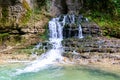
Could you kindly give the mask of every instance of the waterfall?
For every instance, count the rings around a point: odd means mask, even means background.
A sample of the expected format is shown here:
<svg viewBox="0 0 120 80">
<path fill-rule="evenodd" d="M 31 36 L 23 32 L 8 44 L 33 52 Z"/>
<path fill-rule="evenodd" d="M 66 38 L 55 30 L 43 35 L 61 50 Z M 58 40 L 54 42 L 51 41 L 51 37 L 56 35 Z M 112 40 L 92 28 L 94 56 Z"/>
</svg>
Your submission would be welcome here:
<svg viewBox="0 0 120 80">
<path fill-rule="evenodd" d="M 79 27 L 78 31 L 79 29 L 78 38 L 83 38 L 81 25 L 80 23 L 78 29 Z"/>
<path fill-rule="evenodd" d="M 45 53 L 41 55 L 39 59 L 34 61 L 35 62 L 33 62 L 28 66 L 24 69 L 22 70 L 18 70 L 17 74 L 29 72 L 34 72 L 38 71 L 42 68 L 44 67 L 44 68 L 50 65 L 51 64 L 53 64 L 55 62 L 62 61 L 62 56 L 63 50 L 61 42 L 63 39 L 62 31 L 65 24 L 65 15 L 62 21 L 59 21 L 59 17 L 55 18 L 54 18 L 50 21 L 49 22 L 49 26 L 48 24 L 49 28 L 49 32 L 50 30 L 49 37 L 49 43 L 52 44 L 52 49 Z"/>
<path fill-rule="evenodd" d="M 71 24 L 75 23 L 75 15 L 65 15 L 65 16 L 53 18 L 53 19 L 49 21 L 49 26 L 48 24 L 49 30 L 49 42 L 52 46 L 52 49 L 48 50 L 47 52 L 42 54 L 39 59 L 34 61 L 28 66 L 22 70 L 18 70 L 17 74 L 19 74 L 29 72 L 34 72 L 38 71 L 42 68 L 48 67 L 49 65 L 54 63 L 57 62 L 61 62 L 63 59 L 62 54 L 64 50 L 63 51 L 62 43 L 61 43 L 63 39 L 63 29 L 66 23 L 67 24 Z M 78 37 L 80 38 L 84 37 L 82 35 L 82 29 L 80 24 L 79 26 L 79 32 Z M 37 47 L 39 47 L 38 45 Z"/>
</svg>

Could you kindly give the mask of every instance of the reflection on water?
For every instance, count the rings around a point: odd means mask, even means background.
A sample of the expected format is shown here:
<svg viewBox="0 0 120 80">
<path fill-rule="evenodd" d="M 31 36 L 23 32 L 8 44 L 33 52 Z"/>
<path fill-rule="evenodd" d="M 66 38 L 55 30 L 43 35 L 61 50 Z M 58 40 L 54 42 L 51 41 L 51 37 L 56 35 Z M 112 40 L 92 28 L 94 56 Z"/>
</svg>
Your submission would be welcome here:
<svg viewBox="0 0 120 80">
<path fill-rule="evenodd" d="M 24 68 L 23 64 L 12 64 L 8 65 L 0 66 L 0 80 L 120 80 L 120 73 L 114 73 L 106 71 L 105 71 L 91 67 L 85 66 L 50 66 L 49 68 L 41 70 L 42 71 L 37 72 L 25 73 L 18 75 L 14 75 L 14 73 L 15 73 L 17 69 L 22 68 Z"/>
</svg>

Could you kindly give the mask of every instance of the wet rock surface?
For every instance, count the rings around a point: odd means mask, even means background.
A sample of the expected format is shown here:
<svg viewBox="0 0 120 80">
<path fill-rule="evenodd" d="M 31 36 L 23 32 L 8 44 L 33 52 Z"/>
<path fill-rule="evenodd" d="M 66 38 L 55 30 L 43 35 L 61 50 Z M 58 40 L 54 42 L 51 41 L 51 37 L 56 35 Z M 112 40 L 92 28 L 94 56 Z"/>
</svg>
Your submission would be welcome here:
<svg viewBox="0 0 120 80">
<path fill-rule="evenodd" d="M 83 36 L 87 36 L 96 37 L 102 36 L 101 31 L 101 30 L 97 24 L 96 23 L 92 23 L 92 22 L 87 23 L 83 22 L 85 23 L 81 23 L 81 25 Z M 78 35 L 79 31 L 79 27 L 75 24 L 67 24 L 63 29 L 63 34 L 64 38 L 68 38 L 71 37 L 76 38 Z"/>
<path fill-rule="evenodd" d="M 101 66 L 111 67 L 114 66 L 115 68 L 115 66 L 119 67 L 120 65 L 120 53 L 102 53 L 96 52 L 92 52 L 90 53 L 86 53 L 76 54 L 78 55 L 75 54 L 67 53 L 63 55 L 65 57 L 65 61 L 68 62 L 70 62 L 68 61 L 75 63 L 73 64 L 87 65 L 89 64 Z"/>
<path fill-rule="evenodd" d="M 94 52 L 109 53 L 113 53 L 120 52 L 120 40 L 118 39 L 116 39 L 112 38 L 114 39 L 109 39 L 101 37 L 96 38 L 92 37 L 94 38 L 90 37 L 85 37 L 87 38 L 79 39 L 67 39 L 63 40 L 63 46 L 66 52 L 73 52 L 75 49 L 75 51 L 80 53 L 87 52 Z"/>
<path fill-rule="evenodd" d="M 97 37 L 102 36 L 100 27 L 95 23 L 93 22 L 83 22 L 85 23 L 81 23 L 82 27 L 83 32 L 82 30 L 84 36 L 85 36 L 89 35 L 93 37 Z"/>
</svg>

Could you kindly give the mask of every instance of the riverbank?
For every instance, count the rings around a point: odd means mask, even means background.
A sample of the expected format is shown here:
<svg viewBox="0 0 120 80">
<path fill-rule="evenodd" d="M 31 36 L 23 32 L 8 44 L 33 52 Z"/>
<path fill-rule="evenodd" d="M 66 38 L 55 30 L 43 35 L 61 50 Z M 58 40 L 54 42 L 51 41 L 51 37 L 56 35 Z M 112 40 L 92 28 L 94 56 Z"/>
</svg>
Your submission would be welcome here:
<svg viewBox="0 0 120 80">
<path fill-rule="evenodd" d="M 38 56 L 26 54 L 0 54 L 0 65 L 10 63 L 27 63 L 32 61 L 36 59 L 37 59 Z"/>
<path fill-rule="evenodd" d="M 77 60 L 74 56 L 74 58 L 70 58 L 64 57 L 63 61 L 64 62 L 59 64 L 62 65 L 60 64 L 65 65 L 86 65 L 94 67 L 100 68 L 104 70 L 105 69 L 113 71 L 120 71 L 120 53 L 108 54 L 110 53 L 106 53 L 105 52 L 103 57 L 103 54 L 102 56 L 98 56 L 98 55 L 99 54 L 99 55 L 102 54 L 104 53 L 102 53 L 96 53 L 96 56 L 94 52 L 94 55 L 91 55 L 91 57 L 86 59 L 84 55 L 84 57 L 85 58 L 77 58 Z M 33 61 L 39 57 L 39 56 L 34 55 L 22 54 L 0 54 L 0 65 L 11 63 L 28 63 L 32 61 Z M 89 53 L 83 53 L 85 54 L 83 55 L 87 54 Z"/>
<path fill-rule="evenodd" d="M 86 68 L 86 66 L 91 68 L 92 67 L 94 69 L 99 69 L 104 71 L 108 71 L 114 73 L 112 72 L 119 73 L 120 73 L 120 59 L 111 58 L 109 57 L 110 58 L 103 56 L 106 58 L 96 59 L 98 58 L 94 59 L 96 58 L 87 59 L 81 58 L 80 59 L 66 58 L 65 56 L 64 61 L 66 63 L 61 65 L 63 66 L 67 65 L 65 66 L 76 66 L 74 65 L 79 66 L 85 66 Z M 116 53 L 113 54 L 117 56 L 119 54 L 120 54 L 120 53 Z"/>
<path fill-rule="evenodd" d="M 109 53 L 82 53 L 84 54 L 78 55 L 76 57 L 76 55 L 70 58 L 69 56 L 69 58 L 65 57 L 64 60 L 67 64 L 68 66 L 70 62 L 70 66 L 72 64 L 73 65 L 77 65 L 86 66 L 90 67 L 88 66 L 95 68 L 100 68 L 102 70 L 106 70 L 116 72 L 118 72 L 119 74 L 120 70 L 120 53 L 111 53 L 113 54 Z"/>
</svg>

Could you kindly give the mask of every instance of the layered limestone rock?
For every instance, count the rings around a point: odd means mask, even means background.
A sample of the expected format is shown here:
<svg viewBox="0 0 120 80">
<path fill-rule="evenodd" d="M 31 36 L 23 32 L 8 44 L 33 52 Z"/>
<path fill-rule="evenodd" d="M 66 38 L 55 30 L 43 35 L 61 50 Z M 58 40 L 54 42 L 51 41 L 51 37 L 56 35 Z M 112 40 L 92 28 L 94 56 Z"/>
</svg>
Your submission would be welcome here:
<svg viewBox="0 0 120 80">
<path fill-rule="evenodd" d="M 100 27 L 94 22 L 88 22 L 80 24 L 82 25 L 82 30 L 84 31 L 82 31 L 84 36 L 88 36 L 89 35 L 93 37 L 97 37 L 102 36 L 102 33 Z"/>
<path fill-rule="evenodd" d="M 69 52 L 67 53 L 71 52 L 75 52 L 74 51 L 81 53 L 86 52 L 92 53 L 90 52 L 94 52 L 109 53 L 115 53 L 120 52 L 120 44 L 119 46 L 120 42 L 119 39 L 115 39 L 113 38 L 109 39 L 102 37 L 94 38 L 96 37 L 85 37 L 82 39 L 64 39 L 63 41 L 63 45 L 65 52 Z"/>
</svg>

